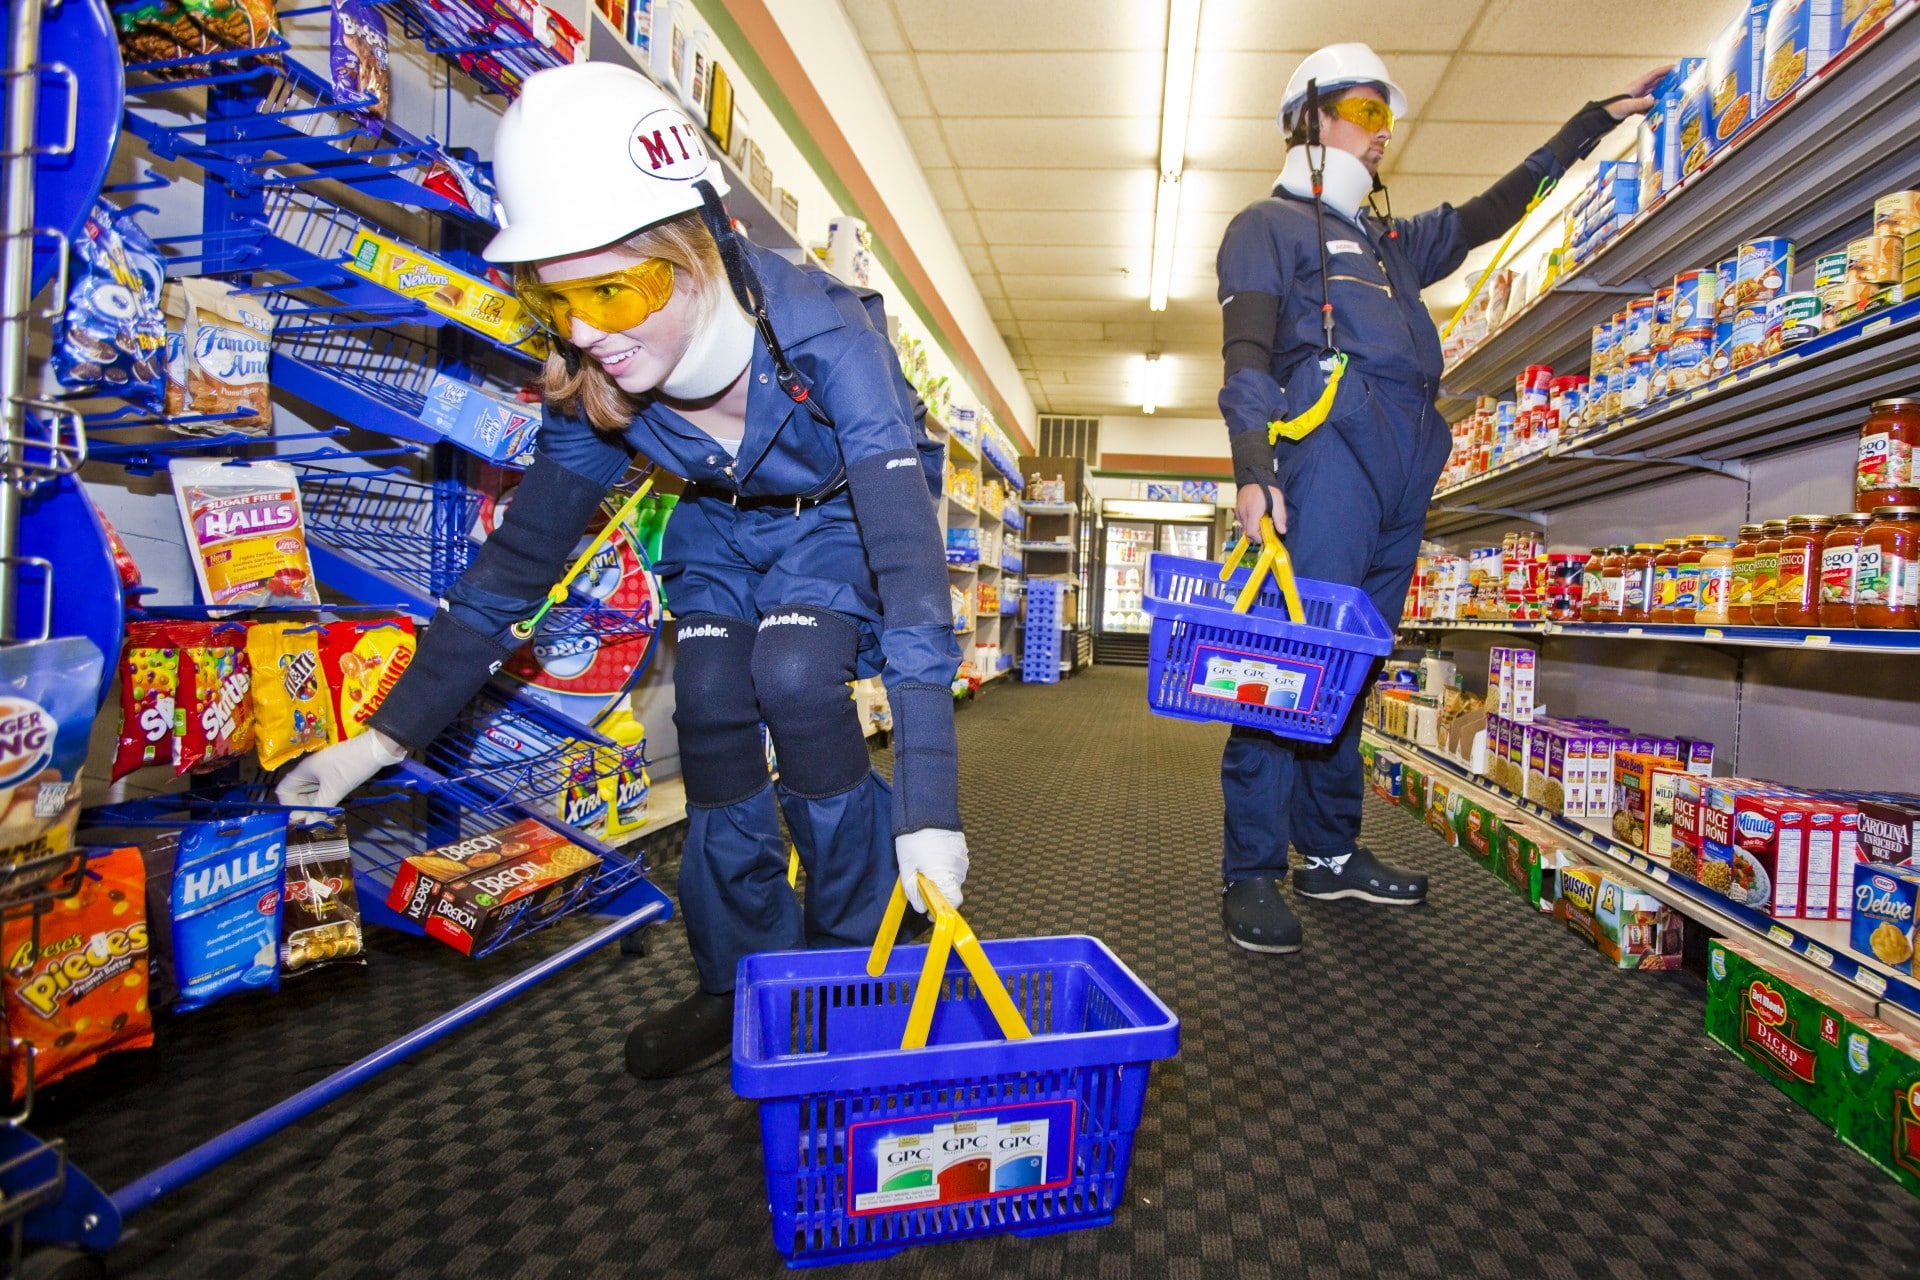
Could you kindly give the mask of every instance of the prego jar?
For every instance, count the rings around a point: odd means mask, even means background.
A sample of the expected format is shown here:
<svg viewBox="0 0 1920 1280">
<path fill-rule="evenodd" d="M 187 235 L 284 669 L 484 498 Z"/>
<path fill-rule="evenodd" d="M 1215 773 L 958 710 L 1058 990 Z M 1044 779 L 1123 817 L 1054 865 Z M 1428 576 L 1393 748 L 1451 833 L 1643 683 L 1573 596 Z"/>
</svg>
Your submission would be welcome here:
<svg viewBox="0 0 1920 1280">
<path fill-rule="evenodd" d="M 1826 534 L 1834 528 L 1834 518 L 1826 515 L 1809 514 L 1789 517 L 1786 536 L 1780 542 L 1778 579 L 1773 613 L 1775 626 L 1809 628 L 1820 626 L 1819 597 L 1821 550 Z"/>
<path fill-rule="evenodd" d="M 1710 539 L 1700 547 L 1700 560 L 1696 569 L 1698 576 L 1696 594 L 1697 606 L 1690 621 L 1699 625 L 1723 625 L 1729 622 L 1733 578 L 1734 548 L 1730 540 L 1716 537 Z"/>
<path fill-rule="evenodd" d="M 1750 625 L 1752 621 L 1752 604 L 1755 564 L 1762 528 L 1758 523 L 1740 526 L 1739 536 L 1731 554 L 1731 579 L 1726 621 L 1731 625 Z"/>
<path fill-rule="evenodd" d="M 1850 628 L 1855 626 L 1856 593 L 1860 554 L 1865 530 L 1873 522 L 1873 515 L 1864 513 L 1845 513 L 1834 517 L 1834 526 L 1824 537 L 1821 551 L 1818 613 L 1820 626 L 1826 628 Z"/>
<path fill-rule="evenodd" d="M 1684 538 L 1672 538 L 1664 541 L 1654 560 L 1653 593 L 1648 610 L 1650 622 L 1667 623 L 1673 621 L 1674 604 L 1677 597 L 1680 561 L 1684 543 Z"/>
<path fill-rule="evenodd" d="M 1898 398 L 1873 402 L 1859 438 L 1856 477 L 1856 511 L 1869 513 L 1883 505 L 1920 505 L 1920 483 L 1916 482 L 1914 462 L 1915 445 L 1920 445 L 1920 399 Z"/>
<path fill-rule="evenodd" d="M 1920 506 L 1889 506 L 1874 509 L 1872 522 L 1863 535 L 1856 586 L 1855 623 L 1856 627 L 1914 629 L 1920 626 Z"/>
<path fill-rule="evenodd" d="M 1774 625 L 1778 583 L 1780 549 L 1787 532 L 1787 522 L 1783 520 L 1762 522 L 1762 534 L 1755 553 L 1750 610 L 1752 625 L 1765 626 Z"/>
<path fill-rule="evenodd" d="M 1655 562 L 1662 544 L 1652 543 L 1636 543 L 1626 558 L 1624 566 L 1624 587 L 1622 607 L 1618 620 L 1624 623 L 1646 623 L 1651 621 L 1650 610 L 1655 589 Z"/>
</svg>

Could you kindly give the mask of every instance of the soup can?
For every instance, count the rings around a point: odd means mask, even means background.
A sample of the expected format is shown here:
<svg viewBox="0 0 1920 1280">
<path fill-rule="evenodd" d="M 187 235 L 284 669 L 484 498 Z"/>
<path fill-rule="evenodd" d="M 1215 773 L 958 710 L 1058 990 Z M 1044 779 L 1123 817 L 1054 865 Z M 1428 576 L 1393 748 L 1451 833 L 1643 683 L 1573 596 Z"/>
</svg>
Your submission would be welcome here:
<svg viewBox="0 0 1920 1280">
<path fill-rule="evenodd" d="M 1813 292 L 1786 294 L 1777 300 L 1781 308 L 1781 319 L 1779 339 L 1781 347 L 1791 346 L 1819 336 L 1824 330 L 1824 305 L 1820 294 Z"/>
<path fill-rule="evenodd" d="M 1815 261 L 1813 285 L 1815 290 L 1822 290 L 1839 283 L 1845 279 L 1848 265 L 1848 253 L 1843 250 L 1819 256 Z"/>
<path fill-rule="evenodd" d="M 1788 290 L 1794 267 L 1794 244 L 1783 237 L 1765 237 L 1744 244 L 1740 247 L 1737 258 L 1735 293 L 1735 309 L 1747 307 L 1779 296 Z"/>
<path fill-rule="evenodd" d="M 1651 353 L 1652 365 L 1649 400 L 1655 402 L 1669 394 L 1670 369 L 1670 344 L 1661 344 L 1654 347 Z"/>
<path fill-rule="evenodd" d="M 1713 321 L 1716 311 L 1718 275 L 1714 270 L 1695 270 L 1682 273 L 1674 279 L 1671 326 L 1674 333 L 1709 326 Z"/>
<path fill-rule="evenodd" d="M 1674 394 L 1689 391 L 1705 384 L 1710 375 L 1714 336 L 1712 329 L 1697 328 L 1676 332 L 1668 353 L 1667 362 L 1668 392 Z"/>
<path fill-rule="evenodd" d="M 1877 287 L 1900 282 L 1904 243 L 1902 237 L 1887 235 L 1874 235 L 1851 241 L 1847 246 L 1848 275 Z"/>
<path fill-rule="evenodd" d="M 1731 327 L 1728 365 L 1730 369 L 1745 368 L 1767 355 L 1766 344 L 1770 300 L 1739 307 Z"/>
<path fill-rule="evenodd" d="M 1668 286 L 1656 291 L 1654 297 L 1653 342 L 1655 348 L 1669 343 L 1674 329 L 1674 305 L 1676 290 L 1674 286 Z"/>
<path fill-rule="evenodd" d="M 1650 351 L 1629 355 L 1622 385 L 1620 402 L 1622 413 L 1645 407 L 1650 401 L 1653 356 Z"/>
<path fill-rule="evenodd" d="M 1716 268 L 1716 290 L 1715 323 L 1731 321 L 1733 312 L 1737 307 L 1737 279 L 1738 256 L 1721 261 Z"/>
<path fill-rule="evenodd" d="M 1624 338 L 1621 344 L 1628 357 L 1645 354 L 1650 350 L 1652 343 L 1654 300 L 1651 296 L 1633 300 L 1626 309 L 1626 328 Z"/>
</svg>

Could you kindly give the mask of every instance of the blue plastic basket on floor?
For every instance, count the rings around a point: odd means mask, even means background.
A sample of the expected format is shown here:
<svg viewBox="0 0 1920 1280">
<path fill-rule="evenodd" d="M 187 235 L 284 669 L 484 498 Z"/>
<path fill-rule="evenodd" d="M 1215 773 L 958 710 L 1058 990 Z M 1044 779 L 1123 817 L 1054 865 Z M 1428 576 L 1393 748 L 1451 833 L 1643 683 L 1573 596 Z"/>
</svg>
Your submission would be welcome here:
<svg viewBox="0 0 1920 1280">
<path fill-rule="evenodd" d="M 977 943 L 967 930 L 964 941 L 980 951 L 1031 1031 L 1031 1038 L 1004 1040 L 988 996 L 971 970 L 940 963 L 924 1048 L 901 1048 L 930 947 L 896 947 L 874 977 L 864 950 L 766 952 L 743 959 L 738 972 L 733 1050 L 733 1090 L 759 1103 L 767 1191 L 775 1245 L 792 1268 L 886 1257 L 915 1245 L 994 1234 L 1038 1235 L 1109 1224 L 1122 1199 L 1152 1062 L 1178 1053 L 1179 1020 L 1110 950 L 1091 937 L 1052 937 Z"/>
<path fill-rule="evenodd" d="M 1286 738 L 1326 744 L 1337 735 L 1369 677 L 1374 660 L 1391 651 L 1394 634 L 1363 591 L 1346 585 L 1294 578 L 1280 542 L 1269 530 L 1258 564 L 1229 573 L 1221 564 L 1161 554 L 1151 555 L 1144 608 L 1151 618 L 1147 701 L 1154 712 L 1175 718 L 1223 722 L 1263 729 Z M 1245 542 L 1225 562 L 1237 563 Z M 1244 602 L 1250 583 L 1256 588 L 1251 601 Z"/>
</svg>

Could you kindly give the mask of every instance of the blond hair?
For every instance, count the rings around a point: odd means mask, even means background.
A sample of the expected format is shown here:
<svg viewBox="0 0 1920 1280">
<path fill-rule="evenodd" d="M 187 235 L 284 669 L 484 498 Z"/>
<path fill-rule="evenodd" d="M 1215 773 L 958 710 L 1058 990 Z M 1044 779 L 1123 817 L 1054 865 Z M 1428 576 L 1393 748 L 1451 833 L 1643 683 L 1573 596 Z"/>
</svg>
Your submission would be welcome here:
<svg viewBox="0 0 1920 1280">
<path fill-rule="evenodd" d="M 616 246 L 633 254 L 638 261 L 657 257 L 675 267 L 675 289 L 691 288 L 702 311 L 698 322 L 704 322 L 706 310 L 717 298 L 729 297 L 730 286 L 715 242 L 696 211 L 639 230 Z M 595 429 L 611 433 L 625 432 L 638 408 L 636 399 L 621 389 L 593 359 L 578 359 L 576 370 L 571 372 L 556 343 L 547 359 L 542 376 L 546 405 L 562 413 L 580 412 Z M 516 268 L 516 278 L 524 282 L 533 276 L 536 264 L 523 263 Z"/>
</svg>

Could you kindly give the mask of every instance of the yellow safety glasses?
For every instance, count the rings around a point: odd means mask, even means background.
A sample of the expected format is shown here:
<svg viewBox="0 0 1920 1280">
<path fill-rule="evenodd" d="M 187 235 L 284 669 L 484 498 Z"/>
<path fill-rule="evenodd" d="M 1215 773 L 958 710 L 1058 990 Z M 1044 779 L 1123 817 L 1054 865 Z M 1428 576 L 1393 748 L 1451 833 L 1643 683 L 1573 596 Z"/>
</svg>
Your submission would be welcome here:
<svg viewBox="0 0 1920 1280">
<path fill-rule="evenodd" d="M 1371 134 L 1384 130 L 1391 132 L 1394 126 L 1395 118 L 1391 108 L 1382 102 L 1362 97 L 1350 97 L 1337 100 L 1325 106 L 1326 111 L 1361 128 Z"/>
<path fill-rule="evenodd" d="M 665 306 L 673 293 L 674 271 L 671 263 L 655 257 L 618 271 L 558 282 L 542 282 L 530 268 L 521 270 L 517 294 L 530 315 L 550 334 L 565 341 L 572 341 L 571 324 L 575 316 L 601 333 L 617 333 L 632 329 Z"/>
</svg>

